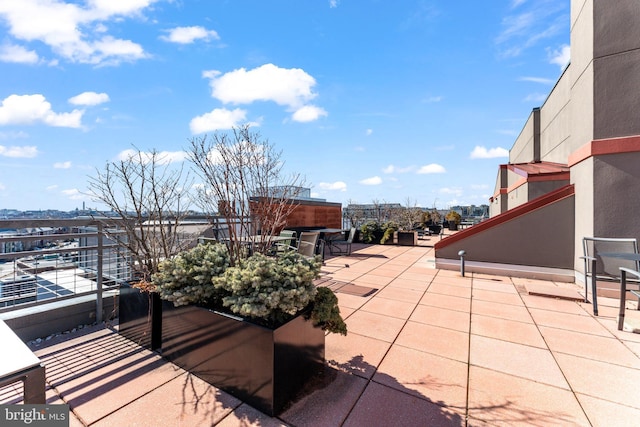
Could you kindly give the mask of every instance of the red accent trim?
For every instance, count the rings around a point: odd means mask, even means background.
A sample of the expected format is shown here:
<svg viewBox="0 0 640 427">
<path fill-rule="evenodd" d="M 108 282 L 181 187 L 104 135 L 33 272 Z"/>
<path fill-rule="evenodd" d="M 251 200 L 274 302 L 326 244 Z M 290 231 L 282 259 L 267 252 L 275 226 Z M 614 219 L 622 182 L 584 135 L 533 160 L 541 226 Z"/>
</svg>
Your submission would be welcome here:
<svg viewBox="0 0 640 427">
<path fill-rule="evenodd" d="M 573 183 L 567 185 L 507 211 L 486 220 L 466 229 L 460 231 L 444 239 L 439 241 L 434 244 L 434 249 L 437 250 L 449 245 L 486 230 L 499 224 L 507 222 L 517 217 L 535 210 L 547 205 L 561 200 L 574 195 L 575 191 Z"/>
<path fill-rule="evenodd" d="M 504 194 L 508 194 L 508 189 L 506 188 L 500 188 L 498 192 L 494 193 L 494 195 L 489 199 L 493 199 L 496 198 L 500 195 Z"/>
<path fill-rule="evenodd" d="M 536 182 L 555 181 L 559 181 L 563 180 L 570 181 L 570 172 L 565 172 L 563 173 L 559 173 L 539 175 L 530 175 L 528 181 L 531 182 Z"/>
<path fill-rule="evenodd" d="M 625 153 L 632 152 L 640 152 L 640 136 L 634 136 L 594 140 L 584 145 L 574 152 L 569 155 L 568 164 L 570 167 L 576 165 L 582 161 L 594 156 Z"/>
<path fill-rule="evenodd" d="M 506 189 L 506 192 L 509 193 L 520 187 L 524 185 L 528 182 L 526 178 L 521 178 L 512 185 Z"/>
</svg>

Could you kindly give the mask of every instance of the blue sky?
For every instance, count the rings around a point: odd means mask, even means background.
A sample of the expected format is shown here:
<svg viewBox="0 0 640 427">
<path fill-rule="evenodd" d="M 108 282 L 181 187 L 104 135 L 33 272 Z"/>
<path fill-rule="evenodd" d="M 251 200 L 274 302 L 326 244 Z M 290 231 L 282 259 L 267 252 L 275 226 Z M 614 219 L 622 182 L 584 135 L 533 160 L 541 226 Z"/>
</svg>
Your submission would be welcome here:
<svg viewBox="0 0 640 427">
<path fill-rule="evenodd" d="M 0 0 L 0 209 L 71 209 L 98 206 L 87 194 L 88 177 L 132 148 L 162 151 L 179 163 L 190 139 L 248 123 L 282 153 L 286 171 L 302 173 L 314 196 L 341 203 L 395 202 L 442 208 L 458 204 L 486 204 L 493 192 L 499 164 L 508 162 L 508 152 L 533 108 L 541 105 L 569 60 L 570 1 L 566 0 L 417 1 L 343 0 L 77 0 Z"/>
</svg>

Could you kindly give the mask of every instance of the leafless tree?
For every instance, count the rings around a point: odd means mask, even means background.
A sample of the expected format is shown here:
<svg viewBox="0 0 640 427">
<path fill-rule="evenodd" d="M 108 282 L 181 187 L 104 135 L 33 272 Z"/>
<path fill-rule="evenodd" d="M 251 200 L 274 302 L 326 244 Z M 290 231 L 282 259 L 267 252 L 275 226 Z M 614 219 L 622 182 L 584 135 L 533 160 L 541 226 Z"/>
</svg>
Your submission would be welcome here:
<svg viewBox="0 0 640 427">
<path fill-rule="evenodd" d="M 121 218 L 123 230 L 110 227 L 104 227 L 105 233 L 125 250 L 131 258 L 130 263 L 135 275 L 143 282 L 149 283 L 152 274 L 156 272 L 159 262 L 176 254 L 192 244 L 194 236 L 186 236 L 178 231 L 182 221 L 188 212 L 190 201 L 189 189 L 190 185 L 189 173 L 183 173 L 183 165 L 177 166 L 166 156 L 157 151 L 143 152 L 136 148 L 126 158 L 116 161 L 108 162 L 103 170 L 97 170 L 97 176 L 89 178 L 89 192 L 94 200 L 106 205 L 107 209 L 101 213 L 104 218 Z"/>
<path fill-rule="evenodd" d="M 245 125 L 228 133 L 214 133 L 211 137 L 205 136 L 192 139 L 188 156 L 195 166 L 195 172 L 203 180 L 198 189 L 197 201 L 201 208 L 210 213 L 216 212 L 223 217 L 228 228 L 228 237 L 231 262 L 234 264 L 244 256 L 247 242 L 253 248 L 263 252 L 269 249 L 273 237 L 285 226 L 288 216 L 299 206 L 295 199 L 301 191 L 302 179 L 298 173 L 283 177 L 281 154 L 265 139 Z M 259 241 L 247 241 L 255 238 L 257 232 L 262 236 Z"/>
<path fill-rule="evenodd" d="M 354 227 L 358 228 L 365 222 L 366 216 L 364 208 L 355 201 L 351 199 L 347 200 L 347 205 L 345 209 L 343 209 L 343 217 L 350 223 L 350 227 Z"/>
<path fill-rule="evenodd" d="M 413 229 L 415 225 L 419 224 L 421 220 L 422 215 L 422 211 L 417 205 L 417 201 L 412 201 L 408 196 L 405 202 L 406 206 L 399 209 L 399 220 L 398 222 L 401 228 L 409 231 Z"/>
</svg>

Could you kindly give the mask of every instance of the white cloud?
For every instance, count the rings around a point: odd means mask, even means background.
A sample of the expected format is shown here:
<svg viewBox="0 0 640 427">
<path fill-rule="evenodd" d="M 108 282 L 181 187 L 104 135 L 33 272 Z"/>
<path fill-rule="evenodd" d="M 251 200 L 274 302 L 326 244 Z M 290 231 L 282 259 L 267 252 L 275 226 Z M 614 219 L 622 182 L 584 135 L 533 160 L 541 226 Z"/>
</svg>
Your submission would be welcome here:
<svg viewBox="0 0 640 427">
<path fill-rule="evenodd" d="M 0 182 L 0 191 L 2 191 L 6 189 L 6 186 Z"/>
<path fill-rule="evenodd" d="M 419 174 L 431 174 L 444 173 L 447 171 L 446 170 L 443 166 L 438 164 L 433 163 L 431 164 L 425 165 L 419 168 L 420 169 L 416 172 Z"/>
<path fill-rule="evenodd" d="M 456 187 L 445 187 L 439 189 L 439 193 L 442 194 L 453 195 L 457 197 L 458 197 L 462 196 L 463 192 L 462 188 Z"/>
<path fill-rule="evenodd" d="M 489 185 L 485 184 L 472 184 L 471 187 L 474 190 L 485 190 L 490 188 Z"/>
<path fill-rule="evenodd" d="M 6 44 L 0 47 L 0 61 L 5 62 L 13 63 L 34 64 L 38 63 L 39 57 L 37 53 L 32 50 L 28 50 L 22 46 L 10 44 Z"/>
<path fill-rule="evenodd" d="M 387 166 L 382 170 L 384 174 L 399 173 L 408 173 L 413 171 L 417 168 L 413 165 L 412 165 L 404 167 L 398 167 L 392 164 L 391 164 Z"/>
<path fill-rule="evenodd" d="M 436 103 L 441 101 L 444 99 L 443 96 L 432 96 L 427 98 L 422 102 L 429 103 Z"/>
<path fill-rule="evenodd" d="M 140 161 L 145 164 L 150 162 L 152 159 L 152 153 L 146 152 L 139 152 L 133 149 L 128 149 L 118 153 L 117 159 L 121 161 L 126 161 L 130 160 L 135 161 Z M 176 162 L 183 162 L 188 156 L 186 152 L 182 151 L 168 152 L 170 151 L 161 151 L 156 154 L 156 163 L 164 165 Z"/>
<path fill-rule="evenodd" d="M 85 197 L 83 195 L 78 189 L 67 189 L 61 191 L 62 194 L 72 200 L 79 200 Z"/>
<path fill-rule="evenodd" d="M 374 177 L 367 178 L 360 181 L 359 182 L 360 184 L 367 185 L 378 185 L 382 183 L 382 179 L 378 176 L 374 176 Z"/>
<path fill-rule="evenodd" d="M 168 30 L 167 29 L 168 35 L 159 37 L 163 40 L 170 42 L 181 44 L 189 44 L 199 40 L 207 41 L 212 40 L 219 40 L 220 38 L 217 32 L 213 30 L 207 30 L 206 28 L 199 26 L 190 26 L 188 27 L 178 27 Z"/>
<path fill-rule="evenodd" d="M 110 101 L 108 94 L 104 93 L 88 92 L 84 92 L 80 94 L 73 97 L 68 100 L 71 104 L 76 105 L 81 105 L 92 106 L 101 104 Z"/>
<path fill-rule="evenodd" d="M 323 190 L 340 191 L 347 191 L 347 184 L 341 181 L 337 181 L 332 183 L 328 183 L 322 182 L 318 184 L 318 187 Z"/>
<path fill-rule="evenodd" d="M 329 4 L 330 8 L 336 8 L 339 4 L 340 0 L 329 0 Z"/>
<path fill-rule="evenodd" d="M 293 119 L 297 121 L 310 121 L 328 115 L 326 111 L 309 103 L 318 95 L 312 90 L 316 83 L 315 79 L 303 70 L 295 68 L 289 69 L 278 67 L 272 64 L 266 64 L 251 70 L 241 68 L 224 74 L 216 70 L 210 70 L 203 72 L 203 77 L 210 79 L 210 85 L 212 89 L 212 96 L 225 104 L 250 104 L 257 101 L 269 101 L 285 107 L 289 111 L 293 112 Z"/>
<path fill-rule="evenodd" d="M 549 85 L 555 84 L 555 80 L 546 78 L 534 77 L 522 77 L 517 80 L 544 84 Z"/>
<path fill-rule="evenodd" d="M 32 158 L 37 156 L 38 152 L 37 147 L 33 146 L 21 146 L 23 147 L 15 146 L 7 147 L 0 145 L 0 156 L 15 158 Z"/>
<path fill-rule="evenodd" d="M 197 134 L 215 130 L 231 129 L 238 126 L 246 120 L 246 111 L 238 108 L 233 110 L 231 110 L 220 108 L 196 117 L 191 120 L 190 127 L 192 134 Z"/>
<path fill-rule="evenodd" d="M 131 61 L 148 57 L 141 46 L 129 40 L 116 39 L 105 33 L 107 29 L 105 22 L 122 20 L 141 16 L 142 11 L 158 0 L 132 0 L 128 1 L 98 0 L 89 0 L 84 5 L 56 0 L 21 0 L 0 2 L 0 16 L 8 25 L 8 34 L 15 39 L 26 42 L 40 42 L 46 45 L 56 54 L 72 62 L 102 65 L 108 64 L 115 65 L 123 61 Z"/>
<path fill-rule="evenodd" d="M 299 122 L 309 122 L 317 120 L 320 116 L 327 116 L 327 112 L 322 108 L 311 105 L 306 105 L 295 111 L 292 117 L 293 120 Z"/>
<path fill-rule="evenodd" d="M 56 190 L 58 187 L 58 185 L 54 184 L 52 185 L 50 185 L 46 187 L 46 190 L 49 191 Z"/>
<path fill-rule="evenodd" d="M 70 161 L 66 161 L 64 162 L 58 162 L 54 163 L 53 167 L 57 169 L 70 169 L 72 165 L 72 162 Z"/>
<path fill-rule="evenodd" d="M 40 94 L 30 95 L 16 95 L 14 94 L 4 99 L 0 108 L 0 125 L 33 124 L 39 122 L 51 126 L 77 128 L 81 127 L 81 120 L 85 110 L 74 110 L 69 113 L 56 113 L 51 110 L 51 104 L 47 102 L 44 96 Z"/>
<path fill-rule="evenodd" d="M 520 9 L 515 13 L 504 17 L 502 21 L 502 32 L 496 37 L 495 42 L 500 48 L 502 57 L 517 57 L 525 50 L 535 45 L 541 40 L 553 37 L 565 31 L 569 24 L 569 14 L 566 10 L 567 4 L 551 0 L 540 0 Z M 514 7 L 524 5 L 524 1 L 513 3 Z"/>
<path fill-rule="evenodd" d="M 373 130 L 371 129 L 366 129 L 365 134 L 365 135 L 369 136 L 373 134 Z"/>
<path fill-rule="evenodd" d="M 499 129 L 495 131 L 497 132 L 496 133 L 503 135 L 512 136 L 518 136 L 519 132 L 517 130 L 509 129 Z"/>
<path fill-rule="evenodd" d="M 525 102 L 531 102 L 540 103 L 544 102 L 547 98 L 548 95 L 543 93 L 532 93 L 528 95 L 522 100 Z"/>
<path fill-rule="evenodd" d="M 23 131 L 11 131 L 9 132 L 0 132 L 0 139 L 6 140 L 7 139 L 23 139 L 28 137 L 27 133 Z"/>
<path fill-rule="evenodd" d="M 392 163 L 384 168 L 383 169 L 383 173 L 388 174 L 390 174 L 394 172 L 395 171 L 395 167 Z"/>
<path fill-rule="evenodd" d="M 562 70 L 569 64 L 570 60 L 570 46 L 566 45 L 562 45 L 560 48 L 550 53 L 550 63 L 558 65 Z"/>
<path fill-rule="evenodd" d="M 503 148 L 499 147 L 488 149 L 482 146 L 476 146 L 470 155 L 470 159 L 485 159 L 505 157 L 509 157 L 509 151 Z"/>
</svg>

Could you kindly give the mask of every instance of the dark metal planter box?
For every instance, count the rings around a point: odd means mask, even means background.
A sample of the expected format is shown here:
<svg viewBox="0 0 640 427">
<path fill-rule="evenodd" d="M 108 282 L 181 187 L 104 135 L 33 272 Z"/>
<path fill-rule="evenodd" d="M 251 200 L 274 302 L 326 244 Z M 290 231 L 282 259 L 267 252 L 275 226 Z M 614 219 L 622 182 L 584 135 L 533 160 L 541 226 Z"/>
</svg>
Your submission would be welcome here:
<svg viewBox="0 0 640 427">
<path fill-rule="evenodd" d="M 437 225 L 429 225 L 428 227 L 431 233 L 436 235 L 439 234 L 440 234 L 442 227 L 443 226 Z"/>
<path fill-rule="evenodd" d="M 129 285 L 121 285 L 119 294 L 118 303 L 119 333 L 125 337 L 150 350 L 159 350 L 161 345 L 162 321 L 162 301 L 157 293 L 151 293 L 141 292 L 140 290 Z"/>
<path fill-rule="evenodd" d="M 277 415 L 295 399 L 307 381 L 324 369 L 325 333 L 302 316 L 297 317 L 279 328 L 272 330 L 229 316 L 195 306 L 174 307 L 172 303 L 165 302 L 163 313 L 162 353 L 163 357 L 209 383 L 237 397 L 257 409 L 271 416 Z"/>
<path fill-rule="evenodd" d="M 417 243 L 417 232 L 411 231 L 398 231 L 397 234 L 397 239 L 398 245 L 407 246 L 415 246 Z"/>
</svg>

